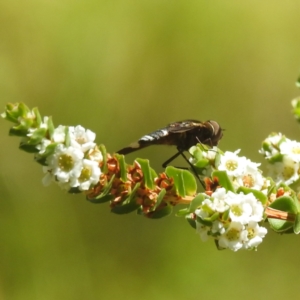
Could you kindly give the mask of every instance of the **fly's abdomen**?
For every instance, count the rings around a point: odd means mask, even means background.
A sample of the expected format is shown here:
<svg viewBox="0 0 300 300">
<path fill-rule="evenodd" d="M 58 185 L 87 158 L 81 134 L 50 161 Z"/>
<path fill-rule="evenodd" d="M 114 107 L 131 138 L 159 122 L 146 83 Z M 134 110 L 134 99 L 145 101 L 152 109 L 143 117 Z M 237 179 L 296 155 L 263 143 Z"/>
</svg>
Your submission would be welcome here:
<svg viewBox="0 0 300 300">
<path fill-rule="evenodd" d="M 133 152 L 151 145 L 162 144 L 170 144 L 167 142 L 168 138 L 168 134 L 169 134 L 167 129 L 160 129 L 144 136 L 139 139 L 139 140 L 120 150 L 116 152 L 123 155 Z"/>
</svg>

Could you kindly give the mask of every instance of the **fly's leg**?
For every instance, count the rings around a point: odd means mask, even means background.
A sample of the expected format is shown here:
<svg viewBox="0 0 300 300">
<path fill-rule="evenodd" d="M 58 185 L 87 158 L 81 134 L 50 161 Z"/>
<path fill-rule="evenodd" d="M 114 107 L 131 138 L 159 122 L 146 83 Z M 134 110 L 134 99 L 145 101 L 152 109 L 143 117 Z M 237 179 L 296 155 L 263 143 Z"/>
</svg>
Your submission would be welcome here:
<svg viewBox="0 0 300 300">
<path fill-rule="evenodd" d="M 200 177 L 195 168 L 184 154 L 183 151 L 183 150 L 177 148 L 178 150 L 178 152 L 167 160 L 162 164 L 162 167 L 165 168 L 176 158 L 180 155 L 181 155 L 190 166 L 194 174 L 197 178 L 204 189 L 205 189 L 205 186 L 203 182 Z M 181 169 L 187 169 L 189 168 L 182 167 L 178 167 Z"/>
</svg>

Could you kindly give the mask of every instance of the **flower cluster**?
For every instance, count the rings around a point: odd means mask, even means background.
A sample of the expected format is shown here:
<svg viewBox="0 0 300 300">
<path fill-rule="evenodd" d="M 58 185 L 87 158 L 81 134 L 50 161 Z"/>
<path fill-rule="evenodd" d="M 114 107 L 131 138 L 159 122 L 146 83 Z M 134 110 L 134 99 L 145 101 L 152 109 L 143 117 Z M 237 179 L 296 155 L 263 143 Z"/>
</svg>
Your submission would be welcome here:
<svg viewBox="0 0 300 300">
<path fill-rule="evenodd" d="M 300 143 L 296 141 L 290 140 L 280 133 L 273 133 L 262 143 L 262 148 L 259 152 L 264 155 L 269 163 L 268 167 L 270 175 L 277 184 L 283 182 L 287 185 L 290 185 L 299 179 L 300 167 Z"/>
<path fill-rule="evenodd" d="M 260 165 L 259 163 L 255 163 L 243 156 L 238 155 L 241 150 L 237 150 L 234 152 L 227 151 L 223 153 L 217 148 L 208 149 L 202 148 L 201 150 L 201 145 L 192 148 L 191 153 L 193 157 L 190 161 L 194 165 L 201 175 L 207 177 L 211 177 L 214 171 L 225 171 L 235 190 L 241 187 L 245 187 L 265 192 L 265 194 L 270 183 L 266 178 L 262 176 L 262 171 L 258 168 Z"/>
<path fill-rule="evenodd" d="M 211 237 L 216 241 L 218 248 L 223 249 L 228 248 L 234 251 L 241 249 L 255 249 L 262 241 L 267 232 L 266 228 L 260 226 L 260 222 L 262 222 L 264 217 L 264 205 L 267 199 L 267 194 L 270 181 L 265 178 L 259 168 L 260 164 L 253 162 L 245 157 L 239 156 L 240 149 L 234 152 L 227 151 L 223 154 L 218 148 L 206 149 L 198 145 L 198 148 L 193 148 L 191 152 L 193 159 L 192 161 L 200 174 L 211 179 L 205 179 L 206 187 L 206 192 L 202 194 L 202 200 L 192 215 L 196 223 L 196 228 L 201 237 L 204 241 Z"/>
<path fill-rule="evenodd" d="M 196 209 L 195 213 L 196 217 L 196 225 L 197 231 L 200 235 L 201 239 L 205 242 L 210 236 L 214 239 L 220 249 L 224 249 L 228 248 L 234 251 L 241 249 L 255 249 L 262 241 L 267 232 L 266 228 L 259 226 L 259 222 L 263 221 L 263 216 L 264 208 L 261 202 L 257 200 L 252 193 L 246 194 L 241 193 L 237 194 L 233 192 L 224 190 L 226 188 L 219 188 L 208 198 L 207 198 L 202 202 L 200 207 Z"/>
<path fill-rule="evenodd" d="M 1 117 L 16 124 L 10 130 L 10 135 L 21 136 L 22 140 L 20 144 L 20 149 L 30 153 L 35 153 L 35 157 L 36 161 L 43 165 L 46 175 L 43 180 L 43 184 L 47 185 L 52 181 L 56 182 L 62 187 L 68 190 L 77 191 L 86 191 L 98 183 L 101 172 L 100 165 L 103 160 L 102 154 L 94 142 L 96 135 L 91 131 L 86 129 L 81 126 L 72 127 L 60 125 L 55 129 L 51 117 L 46 117 L 42 118 L 37 108 L 30 109 L 23 103 L 16 103 L 14 104 L 8 103 L 5 110 L 1 115 Z"/>
<path fill-rule="evenodd" d="M 51 144 L 56 144 L 54 150 L 50 155 L 46 157 L 46 166 L 42 167 L 46 174 L 42 181 L 46 186 L 52 181 L 56 182 L 63 188 L 68 190 L 71 188 L 77 188 L 81 191 L 90 189 L 90 187 L 98 183 L 101 172 L 99 165 L 103 160 L 102 155 L 94 142 L 96 134 L 89 130 L 85 130 L 82 126 L 68 127 L 60 125 L 54 131 L 51 139 L 43 138 L 41 142 L 38 146 L 39 151 L 38 155 L 43 155 Z M 42 123 L 46 124 L 47 122 Z"/>
<path fill-rule="evenodd" d="M 227 151 L 220 157 L 220 163 L 217 167 L 218 170 L 222 170 L 226 172 L 231 181 L 235 189 L 242 186 L 253 189 L 258 190 L 262 190 L 266 192 L 269 184 L 268 180 L 267 180 L 262 176 L 262 172 L 257 168 L 261 165 L 259 163 L 255 163 L 251 161 L 245 157 L 237 156 L 240 150 L 236 150 L 238 151 L 232 152 Z"/>
</svg>

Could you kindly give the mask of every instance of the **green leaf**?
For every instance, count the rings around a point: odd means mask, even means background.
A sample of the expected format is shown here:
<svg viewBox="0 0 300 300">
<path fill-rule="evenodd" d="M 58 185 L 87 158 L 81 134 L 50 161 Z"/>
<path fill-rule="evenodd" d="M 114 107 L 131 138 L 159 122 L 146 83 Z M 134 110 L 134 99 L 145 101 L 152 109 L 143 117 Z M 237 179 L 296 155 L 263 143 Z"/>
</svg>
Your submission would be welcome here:
<svg viewBox="0 0 300 300">
<path fill-rule="evenodd" d="M 117 159 L 119 164 L 120 172 L 120 179 L 124 182 L 128 181 L 127 180 L 127 168 L 124 156 L 125 155 L 115 154 L 115 156 Z"/>
<path fill-rule="evenodd" d="M 11 129 L 10 127 L 9 134 L 11 136 L 13 136 L 26 137 L 28 133 L 28 128 L 24 127 L 12 127 Z"/>
<path fill-rule="evenodd" d="M 94 204 L 100 204 L 108 202 L 114 199 L 114 196 L 112 195 L 106 195 L 100 198 L 87 198 L 88 201 Z"/>
<path fill-rule="evenodd" d="M 42 122 L 42 118 L 39 112 L 37 107 L 36 107 L 32 109 L 33 114 L 34 112 L 35 118 L 36 116 L 35 122 L 37 126 L 37 127 L 41 127 L 40 126 Z"/>
<path fill-rule="evenodd" d="M 294 224 L 294 232 L 295 234 L 299 234 L 300 232 L 300 213 L 297 213 L 296 216 Z"/>
<path fill-rule="evenodd" d="M 196 229 L 196 221 L 190 216 L 192 215 L 188 215 L 187 214 L 186 219 L 191 226 L 195 229 Z"/>
<path fill-rule="evenodd" d="M 220 165 L 221 161 L 222 155 L 224 155 L 223 151 L 221 151 L 218 147 L 217 152 L 215 156 L 215 166 L 218 167 Z"/>
<path fill-rule="evenodd" d="M 209 164 L 209 160 L 205 158 L 199 160 L 193 165 L 196 167 L 200 169 L 202 169 L 208 166 Z"/>
<path fill-rule="evenodd" d="M 295 216 L 296 218 L 297 211 L 297 207 L 292 198 L 288 196 L 282 196 L 277 199 L 272 203 L 270 205 L 271 208 L 281 211 L 286 212 Z M 294 226 L 294 222 L 286 220 L 281 220 L 273 218 L 268 218 L 268 221 L 272 229 L 277 232 L 288 232 Z"/>
<path fill-rule="evenodd" d="M 31 153 L 38 153 L 39 151 L 36 147 L 36 145 L 32 145 L 28 143 L 28 138 L 24 138 L 21 142 L 19 146 L 19 150 L 20 149 L 26 152 Z"/>
<path fill-rule="evenodd" d="M 207 198 L 206 195 L 202 194 L 198 194 L 191 202 L 188 208 L 182 209 L 177 212 L 176 216 L 182 216 L 195 212 L 196 209 L 201 206 L 202 202 Z"/>
<path fill-rule="evenodd" d="M 276 232 L 282 233 L 285 232 L 289 231 L 292 227 L 293 229 L 293 222 L 282 220 L 270 218 L 268 218 L 268 222 L 269 222 L 271 228 Z"/>
<path fill-rule="evenodd" d="M 202 217 L 197 216 L 196 218 L 199 223 L 205 226 L 209 226 L 208 227 L 212 226 L 212 223 L 214 223 L 210 220 L 200 218 Z"/>
<path fill-rule="evenodd" d="M 194 177 L 189 171 L 180 169 L 170 166 L 168 166 L 165 171 L 168 177 L 175 179 L 174 180 L 174 185 L 176 189 L 177 194 L 183 197 L 187 195 L 191 196 L 195 194 L 197 189 L 197 185 Z"/>
<path fill-rule="evenodd" d="M 292 100 L 292 105 L 293 109 L 292 111 L 294 115 L 294 116 L 297 120 L 299 123 L 300 119 L 300 98 L 295 98 L 297 99 Z M 299 88 L 300 86 L 300 85 L 298 86 Z"/>
<path fill-rule="evenodd" d="M 155 206 L 154 206 L 153 210 L 156 210 L 157 206 L 158 208 L 161 203 L 166 193 L 166 190 L 164 189 L 162 189 L 158 195 Z"/>
<path fill-rule="evenodd" d="M 116 175 L 113 175 L 108 183 L 104 187 L 102 192 L 94 198 L 86 197 L 87 200 L 93 203 L 104 203 L 113 200 L 114 197 L 110 194 L 112 186 L 115 176 Z"/>
<path fill-rule="evenodd" d="M 52 143 L 50 144 L 46 147 L 44 154 L 42 155 L 44 156 L 49 156 L 54 153 L 56 148 L 59 143 Z"/>
<path fill-rule="evenodd" d="M 65 141 L 64 143 L 66 147 L 69 147 L 71 144 L 71 139 L 69 131 L 69 127 L 67 125 L 65 128 Z"/>
<path fill-rule="evenodd" d="M 272 178 L 270 177 L 265 178 L 268 180 L 269 180 L 270 184 L 270 186 L 268 188 L 267 198 L 269 198 L 270 197 L 272 193 L 276 193 L 276 184 Z"/>
<path fill-rule="evenodd" d="M 226 172 L 227 171 L 214 171 L 212 174 L 212 178 L 217 178 L 219 182 L 220 186 L 224 187 L 227 192 L 230 191 L 235 192 L 234 188 L 231 181 L 228 176 Z"/>
<path fill-rule="evenodd" d="M 165 217 L 171 214 L 173 209 L 173 206 L 169 205 L 171 204 L 166 204 L 166 206 L 160 208 L 147 214 L 148 217 L 152 219 L 161 219 L 159 218 Z"/>
<path fill-rule="evenodd" d="M 196 161 L 200 159 L 202 159 L 203 156 L 202 151 L 198 146 L 193 146 L 189 149 L 189 153 L 194 157 Z"/>
<path fill-rule="evenodd" d="M 295 214 L 298 212 L 297 207 L 293 199 L 294 198 L 292 198 L 288 196 L 283 196 L 278 198 L 273 202 L 271 203 L 269 207 L 285 212 Z"/>
<path fill-rule="evenodd" d="M 20 118 L 25 118 L 28 114 L 30 111 L 28 107 L 23 103 L 19 103 L 11 104 L 13 103 L 9 103 L 6 105 L 5 112 L 0 115 L 7 120 L 17 124 L 21 123 L 20 122 Z"/>
<path fill-rule="evenodd" d="M 145 186 L 150 189 L 152 189 L 155 187 L 154 180 L 157 175 L 153 169 L 151 167 L 150 169 L 149 160 L 145 159 L 137 158 L 136 161 L 140 166 L 142 170 L 144 178 Z"/>
<path fill-rule="evenodd" d="M 300 87 L 300 76 L 299 76 L 296 82 L 296 85 L 299 89 Z"/>
<path fill-rule="evenodd" d="M 223 221 L 227 221 L 229 219 L 230 209 L 227 209 L 222 215 L 222 219 Z"/>
<path fill-rule="evenodd" d="M 41 143 L 42 139 L 45 137 L 46 133 L 46 129 L 44 128 L 39 128 L 35 130 L 29 138 L 28 143 L 28 144 L 32 145 L 36 145 Z"/>
<path fill-rule="evenodd" d="M 202 221 L 208 224 L 212 224 L 213 222 L 219 218 L 220 214 L 221 213 L 215 212 L 214 214 L 209 217 L 203 218 Z"/>
<path fill-rule="evenodd" d="M 45 152 L 42 154 L 36 154 L 35 159 L 38 163 L 44 166 L 47 166 L 47 157 L 48 157 L 54 153 L 55 149 L 59 143 L 52 143 L 46 147 Z"/>
<path fill-rule="evenodd" d="M 244 194 L 247 194 L 252 193 L 263 205 L 266 204 L 268 198 L 267 197 L 265 194 L 257 190 L 245 187 L 239 187 L 237 191 L 237 194 L 241 192 Z"/>
<path fill-rule="evenodd" d="M 132 191 L 125 201 L 122 204 L 112 207 L 111 211 L 117 214 L 126 214 L 134 211 L 138 209 L 141 205 L 136 203 L 136 199 L 135 196 L 137 191 L 140 186 L 140 183 L 137 183 Z"/>
<path fill-rule="evenodd" d="M 274 164 L 277 162 L 282 162 L 283 160 L 283 155 L 279 153 L 277 154 L 276 154 L 268 159 L 269 163 Z"/>
<path fill-rule="evenodd" d="M 130 202 L 128 203 L 123 205 L 119 205 L 112 207 L 111 211 L 116 214 L 127 214 L 132 212 L 136 210 L 141 206 L 135 202 Z"/>
<path fill-rule="evenodd" d="M 49 138 L 52 139 L 53 137 L 54 132 L 55 128 L 52 120 L 52 117 L 48 117 L 47 125 L 49 134 Z"/>
</svg>

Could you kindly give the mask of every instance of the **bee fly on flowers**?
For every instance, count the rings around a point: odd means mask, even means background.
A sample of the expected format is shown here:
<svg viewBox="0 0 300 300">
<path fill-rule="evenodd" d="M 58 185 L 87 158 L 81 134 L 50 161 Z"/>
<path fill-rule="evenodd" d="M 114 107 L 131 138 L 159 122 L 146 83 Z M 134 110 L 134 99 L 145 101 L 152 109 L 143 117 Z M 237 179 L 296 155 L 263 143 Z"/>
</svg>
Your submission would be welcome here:
<svg viewBox="0 0 300 300">
<path fill-rule="evenodd" d="M 199 143 L 207 145 L 211 147 L 216 146 L 222 137 L 223 131 L 219 124 L 215 121 L 210 120 L 203 122 L 196 120 L 185 120 L 172 123 L 163 128 L 157 130 L 140 138 L 137 142 L 131 144 L 128 146 L 116 152 L 120 154 L 127 154 L 152 145 L 172 145 L 176 146 L 178 151 L 171 157 L 162 164 L 164 168 L 171 162 L 180 155 L 184 158 L 191 167 L 193 171 L 200 181 L 202 183 L 193 166 L 186 157 L 183 152 L 189 150 L 189 148 Z"/>
</svg>

